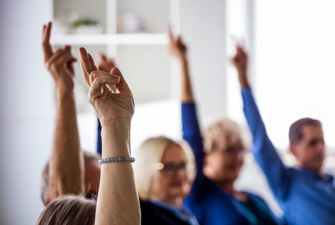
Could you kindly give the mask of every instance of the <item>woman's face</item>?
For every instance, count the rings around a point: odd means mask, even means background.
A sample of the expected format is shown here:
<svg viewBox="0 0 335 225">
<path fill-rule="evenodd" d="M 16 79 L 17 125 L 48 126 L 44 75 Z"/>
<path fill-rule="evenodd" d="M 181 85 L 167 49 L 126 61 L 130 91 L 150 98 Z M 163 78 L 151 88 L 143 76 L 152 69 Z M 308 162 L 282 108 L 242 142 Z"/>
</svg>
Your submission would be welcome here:
<svg viewBox="0 0 335 225">
<path fill-rule="evenodd" d="M 184 151 L 181 147 L 177 145 L 173 145 L 165 150 L 160 163 L 157 165 L 158 173 L 153 185 L 155 187 L 153 194 L 155 199 L 165 202 L 170 202 L 171 199 L 180 198 L 184 198 L 190 193 L 191 183 L 187 171 L 187 157 Z"/>
<path fill-rule="evenodd" d="M 240 142 L 233 141 L 231 137 L 227 136 L 223 136 L 216 139 L 213 144 L 211 151 L 207 153 L 204 159 L 204 168 L 203 172 L 207 177 L 215 182 L 219 183 L 226 182 L 234 182 L 239 175 L 242 166 L 244 161 L 244 157 L 245 151 L 242 143 Z"/>
</svg>

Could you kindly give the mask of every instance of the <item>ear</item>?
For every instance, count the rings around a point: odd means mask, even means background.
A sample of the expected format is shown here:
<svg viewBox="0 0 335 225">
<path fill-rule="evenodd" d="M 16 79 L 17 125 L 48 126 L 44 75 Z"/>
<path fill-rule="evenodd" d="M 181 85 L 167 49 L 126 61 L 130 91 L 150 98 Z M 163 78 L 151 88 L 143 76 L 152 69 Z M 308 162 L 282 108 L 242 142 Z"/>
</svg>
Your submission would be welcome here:
<svg viewBox="0 0 335 225">
<path fill-rule="evenodd" d="M 48 200 L 44 201 L 43 202 L 43 203 L 45 207 L 48 206 L 48 205 L 50 202 L 49 198 Z"/>
<path fill-rule="evenodd" d="M 292 154 L 293 155 L 297 158 L 297 147 L 296 149 L 297 146 L 293 144 L 290 144 L 290 148 L 289 146 L 290 151 Z"/>
</svg>

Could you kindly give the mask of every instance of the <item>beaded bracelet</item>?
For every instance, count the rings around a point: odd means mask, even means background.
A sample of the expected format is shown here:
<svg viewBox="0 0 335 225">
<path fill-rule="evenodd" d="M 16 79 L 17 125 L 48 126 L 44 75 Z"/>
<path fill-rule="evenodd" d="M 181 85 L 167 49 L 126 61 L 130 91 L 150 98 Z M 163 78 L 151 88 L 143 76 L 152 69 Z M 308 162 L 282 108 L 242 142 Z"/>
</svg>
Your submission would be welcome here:
<svg viewBox="0 0 335 225">
<path fill-rule="evenodd" d="M 131 163 L 135 162 L 135 158 L 133 157 L 114 157 L 110 158 L 101 159 L 98 161 L 99 163 L 100 164 L 114 162 L 131 162 Z"/>
</svg>

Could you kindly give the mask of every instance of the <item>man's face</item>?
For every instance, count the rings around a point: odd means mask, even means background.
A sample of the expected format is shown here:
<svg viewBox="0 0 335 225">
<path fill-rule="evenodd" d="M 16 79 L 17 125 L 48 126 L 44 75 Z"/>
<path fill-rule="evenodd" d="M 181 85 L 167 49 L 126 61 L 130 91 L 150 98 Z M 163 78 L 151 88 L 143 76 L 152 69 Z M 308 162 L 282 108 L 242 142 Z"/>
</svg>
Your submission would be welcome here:
<svg viewBox="0 0 335 225">
<path fill-rule="evenodd" d="M 303 139 L 297 144 L 291 145 L 291 151 L 297 160 L 298 166 L 308 169 L 319 173 L 322 168 L 325 156 L 325 146 L 323 132 L 320 126 L 307 125 L 302 127 Z"/>
<path fill-rule="evenodd" d="M 98 193 L 100 181 L 100 166 L 98 162 L 94 160 L 89 161 L 85 162 L 85 186 L 86 198 L 95 198 Z"/>
</svg>

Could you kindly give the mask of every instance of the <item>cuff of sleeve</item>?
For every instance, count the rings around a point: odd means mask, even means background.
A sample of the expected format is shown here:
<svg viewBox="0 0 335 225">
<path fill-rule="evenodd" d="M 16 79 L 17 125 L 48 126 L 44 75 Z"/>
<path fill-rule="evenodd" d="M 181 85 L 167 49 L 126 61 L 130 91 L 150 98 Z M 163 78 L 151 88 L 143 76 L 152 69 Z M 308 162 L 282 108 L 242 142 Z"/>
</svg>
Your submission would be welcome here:
<svg viewBox="0 0 335 225">
<path fill-rule="evenodd" d="M 242 95 L 245 96 L 243 95 L 248 95 L 252 94 L 252 91 L 250 87 L 248 88 L 243 88 L 241 91 Z"/>
</svg>

